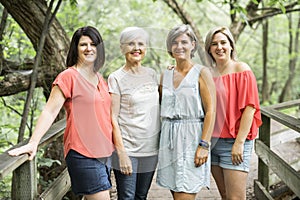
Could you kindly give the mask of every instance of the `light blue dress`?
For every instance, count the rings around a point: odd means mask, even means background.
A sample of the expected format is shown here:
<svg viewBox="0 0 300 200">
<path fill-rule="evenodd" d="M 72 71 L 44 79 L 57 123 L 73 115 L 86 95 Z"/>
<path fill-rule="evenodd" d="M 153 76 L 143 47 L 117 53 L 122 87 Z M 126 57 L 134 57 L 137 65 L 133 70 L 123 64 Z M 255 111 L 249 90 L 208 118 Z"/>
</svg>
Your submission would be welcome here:
<svg viewBox="0 0 300 200">
<path fill-rule="evenodd" d="M 157 184 L 170 190 L 177 192 L 196 193 L 200 191 L 203 186 L 209 188 L 210 182 L 210 152 L 207 162 L 199 167 L 195 167 L 194 161 L 195 153 L 201 138 L 204 114 L 199 91 L 199 83 L 198 81 L 202 66 L 198 65 L 194 65 L 176 89 L 173 86 L 173 76 L 174 70 L 166 70 L 163 77 L 161 111 L 162 122 L 160 144 L 157 177 Z"/>
</svg>

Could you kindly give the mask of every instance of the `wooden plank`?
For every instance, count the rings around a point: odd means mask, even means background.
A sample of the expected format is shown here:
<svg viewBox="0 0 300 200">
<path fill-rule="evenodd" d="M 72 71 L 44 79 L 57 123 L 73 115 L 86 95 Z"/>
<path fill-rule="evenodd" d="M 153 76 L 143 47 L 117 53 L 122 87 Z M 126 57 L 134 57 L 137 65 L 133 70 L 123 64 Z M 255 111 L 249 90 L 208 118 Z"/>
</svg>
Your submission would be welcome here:
<svg viewBox="0 0 300 200">
<path fill-rule="evenodd" d="M 39 199 L 47 200 L 62 199 L 63 197 L 68 191 L 71 186 L 71 183 L 69 175 L 67 169 L 65 169 L 51 184 L 45 191 L 41 194 Z"/>
<path fill-rule="evenodd" d="M 12 185 L 12 189 L 13 193 L 11 194 L 11 198 L 14 200 L 35 199 L 38 193 L 37 192 L 37 172 L 36 165 L 36 161 L 35 157 L 32 161 L 28 161 L 23 164 L 14 171 L 13 176 Z"/>
<path fill-rule="evenodd" d="M 300 104 L 300 99 L 295 99 L 297 100 L 293 100 L 285 102 L 280 103 L 273 105 L 268 106 L 268 108 L 272 109 L 276 109 L 277 110 L 289 108 L 299 106 Z"/>
<path fill-rule="evenodd" d="M 66 126 L 66 119 L 63 119 L 55 123 L 51 126 L 47 132 L 43 137 L 40 142 L 39 146 L 43 146 L 53 141 L 59 137 L 64 133 L 64 130 Z"/>
<path fill-rule="evenodd" d="M 259 181 L 255 180 L 254 181 L 254 189 L 255 197 L 260 200 L 273 200 L 272 196 L 270 195 L 266 189 Z"/>
<path fill-rule="evenodd" d="M 271 127 L 271 122 L 270 118 L 262 114 L 262 119 L 263 123 L 259 131 L 259 139 L 265 144 L 269 147 L 270 147 L 270 143 Z M 266 188 L 269 188 L 269 169 L 267 165 L 260 159 L 259 158 L 258 167 L 258 179 L 262 185 Z"/>
<path fill-rule="evenodd" d="M 0 155 L 0 161 L 1 159 L 0 166 L 0 180 L 1 180 L 10 173 L 11 173 L 17 168 L 27 161 L 29 156 L 26 154 L 16 157 L 12 157 L 8 155 L 7 151 L 1 154 Z"/>
<path fill-rule="evenodd" d="M 300 189 L 299 191 L 300 185 L 300 173 L 295 170 L 290 166 L 282 159 L 271 150 L 261 141 L 256 139 L 255 146 L 256 153 L 261 160 L 267 165 L 268 165 L 271 170 L 293 191 L 297 196 L 300 196 Z"/>
<path fill-rule="evenodd" d="M 20 166 L 28 160 L 28 155 L 26 154 L 15 157 L 9 156 L 7 152 L 11 149 L 21 146 L 27 143 L 28 140 L 25 141 L 20 143 L 1 154 L 0 155 L 0 161 L 1 159 L 0 166 L 0 180 L 10 173 L 11 173 Z M 51 142 L 57 138 L 62 135 L 65 128 L 65 119 L 63 119 L 53 124 L 41 140 L 40 143 L 39 147 L 43 146 Z"/>
<path fill-rule="evenodd" d="M 262 108 L 261 110 L 263 115 L 264 115 L 272 119 L 273 119 L 282 124 L 300 133 L 300 120 L 293 117 L 285 114 L 281 112 L 274 109 L 266 108 Z"/>
</svg>

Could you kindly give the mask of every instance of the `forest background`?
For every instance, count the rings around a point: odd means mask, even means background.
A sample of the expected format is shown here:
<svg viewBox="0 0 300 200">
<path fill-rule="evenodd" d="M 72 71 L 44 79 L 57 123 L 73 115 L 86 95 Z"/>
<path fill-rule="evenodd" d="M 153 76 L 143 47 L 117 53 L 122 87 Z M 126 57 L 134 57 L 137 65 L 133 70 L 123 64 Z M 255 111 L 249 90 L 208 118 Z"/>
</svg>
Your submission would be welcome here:
<svg viewBox="0 0 300 200">
<path fill-rule="evenodd" d="M 1 25 L 0 33 L 0 152 L 2 153 L 17 143 L 27 139 L 31 134 L 37 118 L 49 95 L 51 84 L 58 73 L 65 69 L 65 61 L 67 52 L 72 34 L 77 28 L 87 25 L 95 26 L 103 36 L 106 53 L 106 62 L 101 72 L 105 78 L 125 63 L 119 47 L 119 34 L 125 27 L 132 26 L 144 27 L 150 34 L 150 43 L 143 65 L 153 68 L 157 71 L 158 79 L 161 72 L 174 61 L 167 53 L 165 43 L 166 36 L 169 30 L 176 25 L 184 23 L 192 26 L 202 47 L 207 31 L 211 28 L 217 26 L 229 26 L 236 40 L 238 59 L 249 64 L 256 75 L 262 106 L 300 98 L 299 59 L 300 7 L 300 0 L 209 0 L 205 1 L 199 0 L 86 0 L 82 1 L 68 0 L 9 0 L 0 0 Z M 61 140 L 52 146 L 39 150 L 39 167 L 41 174 L 40 182 L 41 188 L 50 181 L 58 167 L 63 167 L 63 160 L 61 150 Z M 10 196 L 10 176 L 0 181 L 0 198 Z M 204 55 L 200 48 L 194 62 L 205 64 Z M 294 109 L 286 111 L 292 115 L 298 111 Z M 49 17 L 47 10 L 51 10 L 54 18 Z M 49 166 L 54 169 L 49 173 Z"/>
</svg>

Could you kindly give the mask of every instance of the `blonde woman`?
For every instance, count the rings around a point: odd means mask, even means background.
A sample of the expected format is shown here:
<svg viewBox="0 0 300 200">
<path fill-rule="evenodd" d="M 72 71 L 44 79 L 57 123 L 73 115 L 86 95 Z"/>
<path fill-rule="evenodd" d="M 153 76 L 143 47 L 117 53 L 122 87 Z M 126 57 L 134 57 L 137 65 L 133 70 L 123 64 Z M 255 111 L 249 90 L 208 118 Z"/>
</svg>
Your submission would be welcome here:
<svg viewBox="0 0 300 200">
<path fill-rule="evenodd" d="M 212 173 L 218 187 L 220 193 L 223 199 L 246 199 L 246 190 L 247 176 L 249 171 L 251 155 L 253 146 L 253 141 L 256 137 L 258 133 L 258 127 L 262 124 L 256 79 L 250 67 L 245 63 L 237 60 L 236 48 L 233 36 L 227 27 L 217 27 L 210 30 L 206 36 L 205 49 L 214 71 L 214 80 L 216 85 L 217 95 L 217 112 L 215 126 L 212 138 Z"/>
</svg>

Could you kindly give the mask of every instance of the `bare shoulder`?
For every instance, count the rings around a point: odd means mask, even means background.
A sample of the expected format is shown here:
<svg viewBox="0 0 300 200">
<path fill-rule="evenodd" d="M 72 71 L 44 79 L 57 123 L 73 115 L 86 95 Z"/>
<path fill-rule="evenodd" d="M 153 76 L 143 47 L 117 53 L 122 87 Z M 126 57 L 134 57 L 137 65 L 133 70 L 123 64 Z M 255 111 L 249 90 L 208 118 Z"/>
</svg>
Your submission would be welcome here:
<svg viewBox="0 0 300 200">
<path fill-rule="evenodd" d="M 206 77 L 212 77 L 212 72 L 210 68 L 205 66 L 203 66 L 201 70 L 201 72 L 200 76 L 202 76 L 202 75 Z"/>
<path fill-rule="evenodd" d="M 251 72 L 251 69 L 249 65 L 247 63 L 243 62 L 236 62 L 235 65 L 236 72 L 241 72 L 250 70 Z"/>
</svg>

